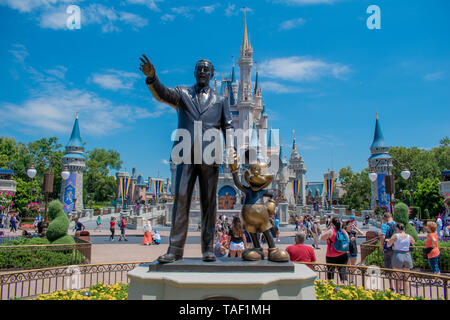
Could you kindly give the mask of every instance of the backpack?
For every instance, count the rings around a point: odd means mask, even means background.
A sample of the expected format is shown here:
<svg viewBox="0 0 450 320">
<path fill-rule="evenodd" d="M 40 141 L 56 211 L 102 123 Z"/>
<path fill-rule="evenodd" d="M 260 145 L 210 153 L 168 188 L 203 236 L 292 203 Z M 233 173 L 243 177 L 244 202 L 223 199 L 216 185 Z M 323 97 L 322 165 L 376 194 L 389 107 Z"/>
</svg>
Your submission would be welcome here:
<svg viewBox="0 0 450 320">
<path fill-rule="evenodd" d="M 395 222 L 389 222 L 391 223 L 387 223 L 389 228 L 386 235 L 385 236 L 384 247 L 383 247 L 385 251 L 388 250 L 392 250 L 392 247 L 387 247 L 387 244 L 389 240 L 395 233 Z"/>
<path fill-rule="evenodd" d="M 349 239 L 342 229 L 338 230 L 340 231 L 336 231 L 336 239 L 333 245 L 334 249 L 338 252 L 348 252 L 349 248 Z"/>
</svg>

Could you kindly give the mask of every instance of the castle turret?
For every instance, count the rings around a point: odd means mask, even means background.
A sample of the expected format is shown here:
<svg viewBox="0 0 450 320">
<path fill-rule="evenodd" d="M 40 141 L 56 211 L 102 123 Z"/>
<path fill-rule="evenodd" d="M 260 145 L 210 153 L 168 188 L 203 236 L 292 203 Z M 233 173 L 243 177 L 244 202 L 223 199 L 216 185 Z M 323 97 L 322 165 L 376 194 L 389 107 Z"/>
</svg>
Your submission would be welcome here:
<svg viewBox="0 0 450 320">
<path fill-rule="evenodd" d="M 392 172 L 393 161 L 391 156 L 389 154 L 389 147 L 386 145 L 377 114 L 376 117 L 375 128 L 373 141 L 370 147 L 371 156 L 369 157 L 368 162 L 370 171 L 377 173 L 377 179 L 371 182 L 371 207 L 372 209 L 379 205 L 385 206 L 389 207 L 390 200 L 386 192 L 385 176 Z"/>
<path fill-rule="evenodd" d="M 78 112 L 75 121 L 69 141 L 65 149 L 65 153 L 62 158 L 62 167 L 67 169 L 70 173 L 70 177 L 61 184 L 61 202 L 63 203 L 65 212 L 78 211 L 83 209 L 83 173 L 86 167 L 86 157 L 84 153 L 85 149 L 81 138 L 78 120 Z"/>
</svg>

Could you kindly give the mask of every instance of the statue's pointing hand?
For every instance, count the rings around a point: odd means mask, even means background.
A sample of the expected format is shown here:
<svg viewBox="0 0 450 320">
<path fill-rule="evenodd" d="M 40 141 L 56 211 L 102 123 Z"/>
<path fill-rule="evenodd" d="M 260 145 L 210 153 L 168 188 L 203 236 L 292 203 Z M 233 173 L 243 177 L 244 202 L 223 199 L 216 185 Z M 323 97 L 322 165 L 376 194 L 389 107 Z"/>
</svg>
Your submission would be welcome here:
<svg viewBox="0 0 450 320">
<path fill-rule="evenodd" d="M 155 69 L 153 65 L 145 55 L 146 54 L 143 54 L 143 58 L 140 58 L 141 62 L 142 62 L 140 65 L 140 69 L 144 74 L 146 76 L 150 78 L 154 78 L 155 76 Z"/>
</svg>

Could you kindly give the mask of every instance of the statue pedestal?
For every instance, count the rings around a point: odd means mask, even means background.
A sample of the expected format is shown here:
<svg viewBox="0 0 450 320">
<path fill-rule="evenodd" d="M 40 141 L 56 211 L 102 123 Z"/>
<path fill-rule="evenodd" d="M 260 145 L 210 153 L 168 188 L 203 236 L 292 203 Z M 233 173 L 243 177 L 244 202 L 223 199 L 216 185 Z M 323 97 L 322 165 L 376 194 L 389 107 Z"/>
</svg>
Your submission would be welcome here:
<svg viewBox="0 0 450 320">
<path fill-rule="evenodd" d="M 130 280 L 128 300 L 181 300 L 228 299 L 261 300 L 283 300 L 287 299 L 306 300 L 316 300 L 314 282 L 317 274 L 304 264 L 282 263 L 277 263 L 266 260 L 258 261 L 243 261 L 239 259 L 219 258 L 214 262 L 204 262 L 199 258 L 186 258 L 170 264 L 160 264 L 156 261 L 150 264 L 141 264 L 127 274 Z"/>
</svg>

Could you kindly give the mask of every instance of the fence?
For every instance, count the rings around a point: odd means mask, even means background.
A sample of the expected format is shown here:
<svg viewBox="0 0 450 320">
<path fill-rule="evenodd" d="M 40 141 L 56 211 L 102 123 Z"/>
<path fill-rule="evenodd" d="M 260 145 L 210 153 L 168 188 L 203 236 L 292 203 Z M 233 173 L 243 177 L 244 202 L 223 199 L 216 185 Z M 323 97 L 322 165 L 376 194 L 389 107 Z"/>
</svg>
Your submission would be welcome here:
<svg viewBox="0 0 450 320">
<path fill-rule="evenodd" d="M 0 271 L 11 270 L 33 269 L 46 267 L 71 265 L 75 264 L 90 263 L 91 259 L 91 243 L 78 238 L 75 238 L 76 243 L 68 245 L 64 244 L 40 245 L 4 245 L 0 246 Z M 9 239 L 10 243 L 12 243 L 13 239 Z"/>
<path fill-rule="evenodd" d="M 0 300 L 21 299 L 26 299 L 33 298 L 40 294 L 48 294 L 60 290 L 74 290 L 86 288 L 99 282 L 111 285 L 119 282 L 128 283 L 127 273 L 142 262 L 132 262 L 130 263 L 99 264 L 85 265 L 78 265 L 66 266 L 14 272 L 9 272 L 0 274 Z"/>
<path fill-rule="evenodd" d="M 119 282 L 128 283 L 127 273 L 142 263 L 152 263 L 149 261 L 136 262 L 71 266 L 12 272 L 0 273 L 0 300 L 6 300 L 18 298 L 25 299 L 33 298 L 40 294 L 47 294 L 59 290 L 74 290 L 86 288 L 99 282 L 111 285 Z M 318 279 L 334 279 L 339 284 L 347 284 L 351 282 L 358 286 L 362 286 L 367 290 L 385 290 L 389 288 L 397 289 L 401 284 L 404 289 L 404 294 L 408 296 L 421 296 L 426 299 L 449 299 L 448 295 L 450 283 L 450 276 L 437 276 L 424 273 L 401 271 L 379 268 L 375 269 L 371 267 L 361 266 L 339 265 L 312 263 L 304 263 L 312 268 L 318 275 Z"/>
<path fill-rule="evenodd" d="M 384 291 L 390 289 L 410 297 L 420 297 L 431 300 L 442 299 L 449 300 L 450 277 L 441 275 L 439 276 L 427 273 L 423 273 L 410 271 L 401 271 L 370 266 L 328 264 L 312 263 L 302 263 L 311 267 L 314 271 L 318 273 L 318 279 L 331 280 L 341 285 L 347 285 L 351 283 L 358 287 L 361 286 L 368 290 L 377 290 Z"/>
<path fill-rule="evenodd" d="M 366 265 L 372 265 L 383 266 L 383 248 L 378 242 L 378 238 L 368 240 L 360 245 L 361 253 L 361 261 Z M 424 252 L 425 246 L 411 246 L 410 251 L 413 262 L 414 270 L 423 271 L 430 271 L 431 269 L 429 265 L 428 258 Z M 440 252 L 439 265 L 441 272 L 450 273 L 450 247 L 446 246 L 440 246 L 439 248 Z"/>
</svg>

